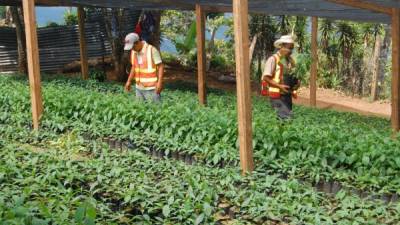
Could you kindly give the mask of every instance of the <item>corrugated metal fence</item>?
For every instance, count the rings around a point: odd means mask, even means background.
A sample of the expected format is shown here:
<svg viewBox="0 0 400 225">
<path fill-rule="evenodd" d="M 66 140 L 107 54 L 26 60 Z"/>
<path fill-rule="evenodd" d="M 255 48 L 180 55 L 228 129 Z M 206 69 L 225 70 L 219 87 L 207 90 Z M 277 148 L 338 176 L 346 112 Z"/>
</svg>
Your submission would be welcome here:
<svg viewBox="0 0 400 225">
<path fill-rule="evenodd" d="M 0 31 L 0 72 L 15 71 L 17 70 L 18 59 L 17 46 L 17 42 L 15 29 L 11 28 L 1 28 Z"/>
<path fill-rule="evenodd" d="M 38 35 L 40 62 L 41 71 L 57 71 L 67 64 L 80 59 L 79 36 L 78 25 L 73 26 L 63 26 L 43 28 L 38 28 L 37 32 Z M 107 38 L 104 22 L 99 15 L 88 20 L 89 22 L 85 23 L 85 32 L 88 54 L 89 58 L 96 57 L 107 56 L 111 54 L 111 48 L 110 43 Z M 1 27 L 0 30 L 0 72 L 14 72 L 18 70 L 18 64 L 17 41 L 15 28 Z M 140 10 L 130 10 L 126 15 L 125 19 L 127 23 L 124 33 L 126 33 L 134 30 L 134 27 L 140 15 Z"/>
<path fill-rule="evenodd" d="M 78 26 L 60 26 L 60 27 L 38 28 L 38 34 L 39 50 L 41 71 L 56 71 L 72 61 L 80 59 L 79 41 L 78 30 Z M 0 72 L 6 72 L 17 71 L 18 62 L 17 43 L 15 29 L 11 28 L 0 28 Z M 107 40 L 104 29 L 97 23 L 86 23 L 85 32 L 88 54 L 89 57 L 100 57 L 111 53 L 110 43 Z"/>
</svg>

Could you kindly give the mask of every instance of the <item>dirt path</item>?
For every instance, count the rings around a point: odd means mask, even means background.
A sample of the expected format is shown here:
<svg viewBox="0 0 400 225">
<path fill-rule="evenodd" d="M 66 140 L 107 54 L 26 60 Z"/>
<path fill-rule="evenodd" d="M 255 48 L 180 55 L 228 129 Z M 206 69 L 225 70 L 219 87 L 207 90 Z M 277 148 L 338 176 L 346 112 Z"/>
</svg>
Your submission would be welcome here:
<svg viewBox="0 0 400 225">
<path fill-rule="evenodd" d="M 390 118 L 391 112 L 391 104 L 386 101 L 381 101 L 371 102 L 366 99 L 362 99 L 348 96 L 336 91 L 328 89 L 317 89 L 317 107 L 320 108 L 332 109 L 340 111 L 355 112 L 363 115 L 384 117 L 386 118 Z M 309 106 L 309 88 L 301 88 L 299 91 L 299 99 L 295 100 L 295 104 L 305 105 Z"/>
<path fill-rule="evenodd" d="M 366 99 L 354 98 L 333 90 L 327 89 L 317 89 L 317 108 L 332 109 L 344 112 L 353 112 L 369 116 L 376 116 L 390 118 L 391 112 L 391 106 L 389 102 L 385 101 L 370 102 Z M 197 83 L 196 71 L 191 71 L 175 70 L 171 68 L 167 68 L 165 78 L 166 82 L 173 82 L 179 80 L 181 80 L 193 83 Z M 221 74 L 212 72 L 207 74 L 207 86 L 211 88 L 221 89 L 229 91 L 236 91 L 236 87 L 235 83 L 229 82 L 223 82 L 218 80 L 219 75 Z M 299 91 L 299 97 L 294 102 L 295 104 L 309 106 L 309 88 L 301 88 Z M 252 83 L 252 90 L 253 94 L 259 94 L 259 88 L 257 83 Z"/>
</svg>

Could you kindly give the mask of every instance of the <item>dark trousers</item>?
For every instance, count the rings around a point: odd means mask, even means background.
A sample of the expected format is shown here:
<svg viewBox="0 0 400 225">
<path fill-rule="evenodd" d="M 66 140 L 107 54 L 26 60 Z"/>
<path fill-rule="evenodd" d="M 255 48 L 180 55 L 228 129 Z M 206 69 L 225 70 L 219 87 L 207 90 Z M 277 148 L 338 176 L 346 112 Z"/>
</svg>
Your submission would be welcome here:
<svg viewBox="0 0 400 225">
<path fill-rule="evenodd" d="M 274 108 L 277 113 L 278 118 L 284 120 L 291 119 L 292 117 L 292 104 L 293 106 L 292 100 L 292 96 L 290 95 L 281 95 L 281 97 L 279 98 L 270 98 L 270 102 L 272 107 Z"/>
</svg>

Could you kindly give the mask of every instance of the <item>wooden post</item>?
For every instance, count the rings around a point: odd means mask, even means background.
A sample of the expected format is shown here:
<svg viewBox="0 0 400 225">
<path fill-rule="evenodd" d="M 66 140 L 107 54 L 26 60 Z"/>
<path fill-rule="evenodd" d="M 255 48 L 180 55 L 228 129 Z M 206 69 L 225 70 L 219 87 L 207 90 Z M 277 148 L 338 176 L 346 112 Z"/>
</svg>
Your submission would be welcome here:
<svg viewBox="0 0 400 225">
<path fill-rule="evenodd" d="M 400 115 L 400 100 L 399 96 L 400 82 L 400 8 L 393 8 L 392 19 L 392 113 L 391 117 L 392 127 L 395 132 L 399 131 L 400 127 L 400 121 L 399 123 Z"/>
<path fill-rule="evenodd" d="M 43 109 L 41 92 L 40 75 L 40 70 L 39 55 L 37 35 L 36 25 L 35 6 L 34 1 L 30 0 L 23 0 L 23 7 L 25 27 L 26 37 L 27 56 L 28 62 L 28 70 L 30 86 L 33 123 L 34 130 L 39 130 L 39 125 L 40 119 Z"/>
<path fill-rule="evenodd" d="M 240 149 L 240 159 L 242 171 L 243 174 L 253 171 L 254 167 L 253 161 L 252 138 L 252 115 L 251 96 L 250 75 L 249 52 L 249 41 L 248 18 L 248 0 L 233 0 L 233 15 L 234 23 L 235 45 L 236 73 L 237 90 L 238 118 L 239 137 Z"/>
<path fill-rule="evenodd" d="M 205 42 L 205 14 L 203 9 L 201 5 L 197 4 L 196 5 L 196 27 L 197 33 L 196 31 L 197 41 L 197 53 L 198 75 L 198 89 L 199 103 L 202 105 L 206 105 L 206 90 L 205 81 L 206 65 Z"/>
<path fill-rule="evenodd" d="M 79 7 L 78 8 L 78 14 L 79 34 L 80 48 L 81 68 L 82 77 L 85 81 L 86 80 L 88 79 L 88 60 L 86 44 L 85 35 L 85 12 L 83 7 L 81 6 Z"/>
<path fill-rule="evenodd" d="M 316 17 L 312 17 L 312 34 L 311 47 L 312 61 L 310 75 L 310 104 L 312 107 L 316 107 L 317 97 L 316 98 L 317 88 L 317 84 L 316 84 L 318 69 L 318 40 L 317 42 L 318 36 L 318 18 Z"/>
</svg>

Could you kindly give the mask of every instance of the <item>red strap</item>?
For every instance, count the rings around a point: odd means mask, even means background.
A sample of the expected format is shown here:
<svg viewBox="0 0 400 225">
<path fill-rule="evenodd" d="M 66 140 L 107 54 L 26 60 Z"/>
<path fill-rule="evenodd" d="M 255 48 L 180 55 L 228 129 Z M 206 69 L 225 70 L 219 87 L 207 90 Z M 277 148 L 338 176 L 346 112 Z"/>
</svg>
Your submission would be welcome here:
<svg viewBox="0 0 400 225">
<path fill-rule="evenodd" d="M 140 23 L 138 23 L 135 28 L 135 33 L 137 33 L 140 37 L 140 35 L 142 31 L 142 29 Z"/>
</svg>

